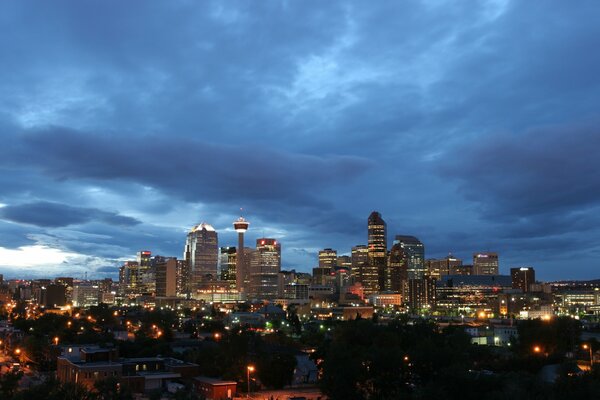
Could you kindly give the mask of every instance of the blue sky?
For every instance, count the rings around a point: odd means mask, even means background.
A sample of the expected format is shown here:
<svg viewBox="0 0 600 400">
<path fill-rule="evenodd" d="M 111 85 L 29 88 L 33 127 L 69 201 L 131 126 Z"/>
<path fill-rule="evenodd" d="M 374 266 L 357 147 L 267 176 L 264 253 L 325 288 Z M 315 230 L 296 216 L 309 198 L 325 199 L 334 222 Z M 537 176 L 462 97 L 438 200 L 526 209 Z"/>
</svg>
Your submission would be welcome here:
<svg viewBox="0 0 600 400">
<path fill-rule="evenodd" d="M 491 1 L 427 1 L 396 2 L 280 1 L 249 2 L 129 1 L 3 2 L 0 6 L 0 189 L 0 272 L 8 276 L 114 276 L 117 266 L 143 248 L 157 254 L 181 256 L 187 230 L 203 220 L 217 229 L 221 246 L 236 244 L 231 224 L 241 208 L 252 223 L 248 240 L 267 235 L 282 241 L 283 267 L 309 271 L 320 248 L 331 247 L 347 254 L 352 246 L 366 242 L 366 220 L 373 209 L 382 212 L 390 234 L 413 234 L 425 243 L 427 257 L 442 257 L 450 252 L 469 261 L 473 251 L 498 250 L 503 273 L 513 266 L 534 266 L 540 279 L 599 278 L 600 242 L 600 112 L 600 53 L 598 49 L 600 6 L 597 2 Z"/>
</svg>

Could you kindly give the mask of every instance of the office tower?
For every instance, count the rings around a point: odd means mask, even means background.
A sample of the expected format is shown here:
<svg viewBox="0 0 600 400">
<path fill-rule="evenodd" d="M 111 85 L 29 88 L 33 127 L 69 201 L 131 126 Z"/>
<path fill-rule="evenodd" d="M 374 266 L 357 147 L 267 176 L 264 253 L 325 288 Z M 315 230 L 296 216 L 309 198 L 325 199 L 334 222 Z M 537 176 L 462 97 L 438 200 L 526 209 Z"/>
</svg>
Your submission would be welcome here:
<svg viewBox="0 0 600 400">
<path fill-rule="evenodd" d="M 402 293 L 406 293 L 405 287 L 408 278 L 407 269 L 407 258 L 401 243 L 394 243 L 391 248 L 388 260 L 388 268 L 390 276 L 389 285 L 385 290 Z"/>
<path fill-rule="evenodd" d="M 524 292 L 529 292 L 531 284 L 535 283 L 535 272 L 533 268 L 529 267 L 523 267 L 519 268 L 510 268 L 511 273 L 512 289 L 520 289 Z"/>
<path fill-rule="evenodd" d="M 430 309 L 435 306 L 436 298 L 436 287 L 434 279 L 427 277 L 415 279 L 408 279 L 408 296 L 407 294 L 408 305 L 412 313 L 420 313 L 426 309 Z"/>
<path fill-rule="evenodd" d="M 387 271 L 387 239 L 386 224 L 379 212 L 373 211 L 368 218 L 368 262 L 362 283 L 364 287 L 364 291 L 365 295 L 369 295 L 385 289 L 387 283 L 389 287 L 389 275 Z"/>
<path fill-rule="evenodd" d="M 152 263 L 151 251 L 144 250 L 137 253 L 137 261 L 138 265 L 137 272 L 137 294 L 150 294 L 155 292 L 155 280 L 154 269 Z"/>
<path fill-rule="evenodd" d="M 311 283 L 315 285 L 326 285 L 329 278 L 330 272 L 331 274 L 331 268 L 315 267 L 312 270 L 312 278 Z"/>
<path fill-rule="evenodd" d="M 177 260 L 176 279 L 176 288 L 177 296 L 182 297 L 187 297 L 191 293 L 189 284 L 190 278 L 189 267 L 187 261 L 183 260 Z"/>
<path fill-rule="evenodd" d="M 227 247 L 221 247 L 219 260 L 220 270 L 219 274 L 220 276 L 220 280 L 228 283 L 230 289 L 235 289 L 237 286 L 236 270 L 237 260 L 237 251 L 236 247 L 229 246 Z"/>
<path fill-rule="evenodd" d="M 112 278 L 105 278 L 99 281 L 98 282 L 99 290 L 102 292 L 111 292 L 113 288 L 113 282 Z"/>
<path fill-rule="evenodd" d="M 351 270 L 355 281 L 362 283 L 363 277 L 368 261 L 368 249 L 366 245 L 357 245 L 351 248 Z"/>
<path fill-rule="evenodd" d="M 174 257 L 167 258 L 163 257 L 157 261 L 155 266 L 156 286 L 156 297 L 175 297 L 177 294 L 177 276 L 178 260 Z"/>
<path fill-rule="evenodd" d="M 473 254 L 473 271 L 474 275 L 498 275 L 499 268 L 499 264 L 498 255 L 496 252 L 481 252 Z"/>
<path fill-rule="evenodd" d="M 33 292 L 34 297 L 38 305 L 42 307 L 51 308 L 64 306 L 66 303 L 66 286 L 59 284 L 48 284 L 50 285 L 45 285 L 34 287 Z"/>
<path fill-rule="evenodd" d="M 426 274 L 426 270 L 424 260 L 424 246 L 420 240 L 414 236 L 402 235 L 396 235 L 394 242 L 394 244 L 399 244 L 403 250 L 405 255 L 407 267 L 407 279 L 422 279 Z"/>
<path fill-rule="evenodd" d="M 98 305 L 99 295 L 99 289 L 97 285 L 93 285 L 88 283 L 81 283 L 74 286 L 73 291 L 73 305 L 77 307 L 88 307 Z"/>
<path fill-rule="evenodd" d="M 119 270 L 119 291 L 123 294 L 131 296 L 138 296 L 144 294 L 153 293 L 155 289 L 155 281 L 154 272 L 151 263 L 151 251 L 141 251 L 137 253 L 137 261 L 127 261 Z"/>
<path fill-rule="evenodd" d="M 323 268 L 327 268 L 334 269 L 337 265 L 337 251 L 329 248 L 323 249 L 325 250 L 320 250 L 318 254 L 319 260 L 319 267 Z"/>
<path fill-rule="evenodd" d="M 66 303 L 67 302 L 72 302 L 73 282 L 74 281 L 72 277 L 58 277 L 53 281 L 57 284 L 59 284 L 65 286 Z"/>
<path fill-rule="evenodd" d="M 217 276 L 218 254 L 218 241 L 217 232 L 210 224 L 202 223 L 193 227 L 188 233 L 184 253 L 184 260 L 188 263 L 190 276 L 190 289 L 194 294 L 202 283 L 216 280 Z"/>
<path fill-rule="evenodd" d="M 442 276 L 455 274 L 456 267 L 462 266 L 462 260 L 454 257 L 451 253 L 448 256 L 442 259 L 429 259 L 425 261 L 427 274 L 431 277 L 439 280 Z"/>
<path fill-rule="evenodd" d="M 396 235 L 393 246 L 396 246 L 397 252 L 399 252 L 398 248 L 402 249 L 402 255 L 404 259 L 405 267 L 401 266 L 403 285 L 402 291 L 404 300 L 411 308 L 413 308 L 431 301 L 431 279 L 427 277 L 424 259 L 424 246 L 420 240 L 414 236 L 404 235 Z M 405 275 L 404 274 L 403 268 L 407 269 Z"/>
<path fill-rule="evenodd" d="M 352 269 L 352 261 L 351 256 L 346 255 L 342 255 L 337 257 L 337 266 L 339 267 L 343 267 L 349 270 L 350 272 Z"/>
<path fill-rule="evenodd" d="M 269 238 L 259 238 L 256 243 L 256 250 L 252 254 L 250 264 L 250 274 L 249 294 L 251 298 L 263 300 L 276 298 L 278 293 L 278 277 L 281 267 L 281 246 L 275 239 Z"/>
<path fill-rule="evenodd" d="M 239 292 L 247 292 L 247 283 L 249 278 L 248 273 L 248 260 L 244 246 L 244 234 L 248 229 L 250 223 L 241 216 L 233 223 L 235 231 L 238 233 L 238 242 L 236 258 L 236 287 Z"/>
<path fill-rule="evenodd" d="M 319 266 L 312 269 L 312 274 L 313 276 L 312 283 L 316 285 L 329 285 L 333 286 L 335 279 L 335 267 L 337 264 L 337 251 L 332 249 L 327 248 L 319 251 L 318 258 Z"/>
<path fill-rule="evenodd" d="M 451 271 L 450 275 L 464 275 L 462 276 L 474 275 L 473 272 L 473 265 L 456 265 L 451 268 Z"/>
<path fill-rule="evenodd" d="M 290 284 L 295 283 L 296 279 L 296 271 L 294 270 L 287 271 L 285 270 L 281 270 L 278 275 L 278 298 L 284 298 L 284 289 L 286 285 Z"/>
<path fill-rule="evenodd" d="M 123 272 L 123 276 L 125 284 L 125 295 L 131 296 L 139 294 L 138 285 L 138 271 L 139 265 L 137 261 L 126 261 L 123 266 L 124 268 Z"/>
</svg>

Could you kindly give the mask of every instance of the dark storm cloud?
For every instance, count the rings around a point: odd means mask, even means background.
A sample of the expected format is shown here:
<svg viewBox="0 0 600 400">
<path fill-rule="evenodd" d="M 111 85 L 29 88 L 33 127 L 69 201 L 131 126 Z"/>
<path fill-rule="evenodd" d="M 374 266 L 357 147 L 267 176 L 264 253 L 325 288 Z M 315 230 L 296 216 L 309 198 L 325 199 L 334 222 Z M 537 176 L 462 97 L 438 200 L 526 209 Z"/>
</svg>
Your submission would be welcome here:
<svg viewBox="0 0 600 400">
<path fill-rule="evenodd" d="M 112 262 L 147 245 L 164 253 L 180 254 L 185 227 L 199 221 L 182 222 L 172 215 L 184 214 L 229 228 L 232 211 L 244 206 L 258 236 L 260 225 L 288 235 L 283 258 L 298 256 L 306 268 L 314 262 L 301 248 L 337 247 L 341 253 L 366 240 L 366 218 L 374 208 L 382 212 L 392 233 L 416 234 L 425 242 L 430 256 L 441 256 L 452 249 L 464 254 L 487 247 L 509 255 L 537 254 L 530 262 L 546 263 L 547 244 L 569 239 L 571 253 L 593 251 L 592 245 L 578 236 L 597 238 L 597 162 L 592 159 L 588 170 L 582 160 L 592 157 L 599 138 L 591 128 L 581 128 L 581 122 L 596 117 L 600 97 L 599 8 L 594 0 L 571 4 L 530 1 L 372 3 L 322 2 L 207 2 L 201 5 L 183 1 L 125 4 L 118 2 L 54 2 L 50 4 L 22 1 L 0 5 L 0 49 L 0 131 L 3 153 L 0 159 L 0 201 L 10 214 L 20 205 L 59 204 L 75 210 L 58 210 L 56 217 L 16 210 L 18 221 L 35 218 L 36 229 L 15 223 L 0 221 L 1 246 L 21 246 L 26 240 L 108 259 Z M 132 226 L 118 219 L 130 214 L 143 223 Z M 544 131 L 543 126 L 563 126 L 564 135 Z M 96 210 L 95 216 L 87 220 L 85 209 Z M 107 265 L 95 259 L 95 269 Z M 234 237 L 223 231 L 224 242 Z"/>
<path fill-rule="evenodd" d="M 114 135 L 93 135 L 59 128 L 45 131 L 25 134 L 13 154 L 17 158 L 28 156 L 31 161 L 29 166 L 56 180 L 86 179 L 131 181 L 158 188 L 165 192 L 189 201 L 215 202 L 232 205 L 246 204 L 265 213 L 271 207 L 321 208 L 332 208 L 329 203 L 319 199 L 319 189 L 329 185 L 340 184 L 367 170 L 372 163 L 364 159 L 352 156 L 337 156 L 321 157 L 283 152 L 252 146 L 236 146 L 217 144 L 186 138 L 167 138 L 155 136 L 130 137 Z M 70 216 L 76 220 L 84 217 L 83 212 Z"/>
<path fill-rule="evenodd" d="M 596 123 L 588 126 L 564 126 L 533 130 L 518 134 L 504 134 L 491 137 L 485 141 L 468 144 L 453 150 L 459 157 L 444 157 L 439 166 L 439 173 L 458 182 L 458 189 L 466 198 L 479 204 L 482 216 L 491 222 L 504 224 L 506 235 L 526 237 L 537 236 L 547 236 L 574 231 L 585 231 L 598 227 L 598 210 L 600 206 L 600 159 L 597 155 L 597 150 L 600 146 L 600 129 Z"/>
<path fill-rule="evenodd" d="M 64 204 L 47 202 L 36 202 L 26 204 L 10 205 L 0 208 L 0 218 L 9 221 L 34 225 L 41 227 L 61 227 L 78 224 L 83 224 L 95 220 L 103 222 L 110 225 L 125 226 L 137 225 L 139 221 L 133 218 L 102 210 L 69 206 Z"/>
</svg>

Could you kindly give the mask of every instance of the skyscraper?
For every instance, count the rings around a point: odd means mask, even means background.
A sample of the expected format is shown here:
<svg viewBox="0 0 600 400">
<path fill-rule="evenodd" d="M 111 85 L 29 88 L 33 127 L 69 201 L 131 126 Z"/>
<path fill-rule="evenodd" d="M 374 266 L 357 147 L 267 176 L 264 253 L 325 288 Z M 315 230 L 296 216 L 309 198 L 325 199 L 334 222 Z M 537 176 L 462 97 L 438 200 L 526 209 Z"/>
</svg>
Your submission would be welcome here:
<svg viewBox="0 0 600 400">
<path fill-rule="evenodd" d="M 329 248 L 323 249 L 325 250 L 320 250 L 318 255 L 319 259 L 319 267 L 334 269 L 337 264 L 337 251 Z"/>
<path fill-rule="evenodd" d="M 379 212 L 373 211 L 368 218 L 368 261 L 367 270 L 363 277 L 364 295 L 369 295 L 385 289 L 386 285 L 390 278 L 387 269 L 387 264 L 386 260 L 387 254 L 387 237 L 386 224 Z"/>
<path fill-rule="evenodd" d="M 499 268 L 499 264 L 498 253 L 494 252 L 481 252 L 473 254 L 473 271 L 474 275 L 498 275 Z"/>
<path fill-rule="evenodd" d="M 430 259 L 426 260 L 426 264 L 427 274 L 431 277 L 437 280 L 441 279 L 442 276 L 455 274 L 456 268 L 462 266 L 462 260 L 455 257 L 450 253 L 448 256 L 442 259 Z"/>
<path fill-rule="evenodd" d="M 155 283 L 155 273 L 154 269 L 152 265 L 151 255 L 151 251 L 144 250 L 137 253 L 137 261 L 138 265 L 137 272 L 137 282 L 138 288 L 137 292 L 140 294 L 147 293 L 154 293 L 156 288 Z"/>
<path fill-rule="evenodd" d="M 419 239 L 413 236 L 405 235 L 396 235 L 393 246 L 400 255 L 400 249 L 405 265 L 401 266 L 401 276 L 403 300 L 414 311 L 422 306 L 426 304 L 431 304 L 435 296 L 432 297 L 434 286 L 433 282 L 426 274 L 424 250 L 424 246 Z"/>
<path fill-rule="evenodd" d="M 202 223 L 193 227 L 188 233 L 184 253 L 184 260 L 188 263 L 190 278 L 190 289 L 194 292 L 198 289 L 201 283 L 216 280 L 217 276 L 218 254 L 218 241 L 217 232 L 210 224 Z"/>
<path fill-rule="evenodd" d="M 256 240 L 256 251 L 252 254 L 250 264 L 250 281 L 249 294 L 251 298 L 263 300 L 264 299 L 273 299 L 277 297 L 278 293 L 278 276 L 281 269 L 281 247 L 277 240 L 270 238 L 261 238 Z"/>
<path fill-rule="evenodd" d="M 520 289 L 524 292 L 529 292 L 531 284 L 535 283 L 535 270 L 530 267 L 523 267 L 519 268 L 510 268 L 511 273 L 512 289 Z"/>
<path fill-rule="evenodd" d="M 246 284 L 248 280 L 248 261 L 245 254 L 244 243 L 244 234 L 248 229 L 250 223 L 241 216 L 233 223 L 235 231 L 238 233 L 238 244 L 236 258 L 236 287 L 239 292 L 247 292 Z"/>
<path fill-rule="evenodd" d="M 319 264 L 317 268 L 313 268 L 313 284 L 324 285 L 333 284 L 335 273 L 335 268 L 337 264 L 337 251 L 329 248 L 319 251 L 318 256 L 318 260 Z"/>
<path fill-rule="evenodd" d="M 389 285 L 386 290 L 402 293 L 406 292 L 405 287 L 408 278 L 407 271 L 407 257 L 400 243 L 394 243 L 391 248 L 388 260 L 388 268 L 390 276 Z"/>
<path fill-rule="evenodd" d="M 173 297 L 177 295 L 177 267 L 178 261 L 175 257 L 170 258 L 162 257 L 156 260 L 156 270 L 155 274 L 156 278 L 156 297 Z"/>
<path fill-rule="evenodd" d="M 394 242 L 394 244 L 399 244 L 405 254 L 407 266 L 407 279 L 420 279 L 424 277 L 426 270 L 424 260 L 424 245 L 419 239 L 413 236 L 403 235 L 396 235 Z"/>
<path fill-rule="evenodd" d="M 353 275 L 355 281 L 362 283 L 363 279 L 363 275 L 365 271 L 368 261 L 368 249 L 366 245 L 357 245 L 352 247 L 351 254 L 351 271 Z"/>
<path fill-rule="evenodd" d="M 220 247 L 220 256 L 219 260 L 220 270 L 220 280 L 224 281 L 229 283 L 229 287 L 233 289 L 237 286 L 236 268 L 237 262 L 237 251 L 236 247 L 229 246 L 227 247 Z"/>
</svg>

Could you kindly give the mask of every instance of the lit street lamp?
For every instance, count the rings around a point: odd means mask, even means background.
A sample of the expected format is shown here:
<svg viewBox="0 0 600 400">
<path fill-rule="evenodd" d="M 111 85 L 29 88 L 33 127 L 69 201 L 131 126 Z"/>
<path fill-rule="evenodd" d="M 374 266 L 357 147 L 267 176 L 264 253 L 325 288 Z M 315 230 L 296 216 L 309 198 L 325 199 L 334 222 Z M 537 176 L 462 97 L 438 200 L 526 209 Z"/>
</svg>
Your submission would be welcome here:
<svg viewBox="0 0 600 400">
<path fill-rule="evenodd" d="M 583 344 L 583 349 L 588 350 L 589 350 L 590 366 L 590 371 L 591 371 L 593 364 L 593 357 L 592 346 L 587 344 Z"/>
<path fill-rule="evenodd" d="M 248 365 L 247 368 L 247 398 L 249 398 L 250 388 L 250 373 L 255 371 L 255 367 L 251 365 Z"/>
</svg>

